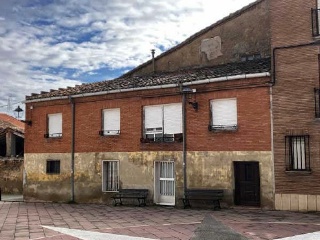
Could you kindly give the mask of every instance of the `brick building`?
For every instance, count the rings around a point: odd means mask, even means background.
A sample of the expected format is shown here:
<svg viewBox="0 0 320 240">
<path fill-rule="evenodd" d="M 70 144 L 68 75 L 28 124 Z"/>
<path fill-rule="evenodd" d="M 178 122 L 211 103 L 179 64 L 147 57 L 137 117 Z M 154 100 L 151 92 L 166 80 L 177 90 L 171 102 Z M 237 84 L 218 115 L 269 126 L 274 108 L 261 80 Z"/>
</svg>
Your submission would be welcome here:
<svg viewBox="0 0 320 240">
<path fill-rule="evenodd" d="M 271 99 L 272 88 L 271 67 L 271 46 L 272 32 L 276 27 L 270 28 L 270 20 L 272 1 L 260 0 L 252 4 L 202 30 L 170 50 L 136 68 L 117 79 L 35 94 L 26 97 L 26 111 L 25 178 L 24 196 L 26 200 L 38 199 L 55 201 L 98 202 L 110 203 L 110 198 L 118 188 L 149 188 L 149 202 L 166 205 L 179 205 L 185 188 L 216 188 L 225 190 L 225 202 L 229 204 L 256 205 L 274 208 L 274 167 L 272 149 L 272 124 Z"/>
<path fill-rule="evenodd" d="M 272 89 L 273 127 L 275 174 L 275 208 L 281 210 L 320 211 L 320 187 L 319 183 L 320 175 L 320 157 L 319 148 L 320 140 L 319 129 L 320 125 L 319 118 L 319 23 L 318 10 L 319 6 L 316 0 L 306 1 L 302 0 L 286 1 L 282 0 L 278 1 L 270 1 L 272 47 L 274 59 L 273 79 L 274 85 Z"/>
<path fill-rule="evenodd" d="M 38 94 L 27 97 L 27 119 L 30 123 L 26 130 L 26 177 L 25 198 L 61 201 L 75 200 L 81 202 L 108 202 L 111 194 L 118 188 L 149 188 L 151 201 L 158 204 L 176 205 L 185 188 L 224 188 L 226 193 L 225 201 L 231 204 L 258 205 L 283 210 L 318 211 L 320 207 L 319 168 L 319 147 L 320 139 L 318 127 L 320 114 L 319 79 L 319 3 L 315 0 L 260 0 L 240 10 L 190 37 L 180 44 L 157 57 L 139 66 L 118 79 Z"/>
</svg>

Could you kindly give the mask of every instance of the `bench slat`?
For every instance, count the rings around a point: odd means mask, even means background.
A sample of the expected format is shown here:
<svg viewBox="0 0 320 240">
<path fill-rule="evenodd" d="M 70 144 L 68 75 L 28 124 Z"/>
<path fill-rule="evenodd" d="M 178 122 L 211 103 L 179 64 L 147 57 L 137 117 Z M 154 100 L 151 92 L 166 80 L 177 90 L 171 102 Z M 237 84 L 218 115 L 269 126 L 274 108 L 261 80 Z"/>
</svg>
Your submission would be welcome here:
<svg viewBox="0 0 320 240">
<path fill-rule="evenodd" d="M 148 193 L 148 189 L 119 189 L 118 193 L 117 193 L 112 197 L 114 202 L 114 206 L 120 205 L 124 204 L 122 203 L 122 199 L 130 199 L 128 198 L 136 199 L 138 200 L 139 206 L 146 206 L 146 200 Z"/>
<path fill-rule="evenodd" d="M 185 191 L 184 198 L 182 198 L 182 199 L 184 206 L 184 208 L 191 207 L 190 201 L 209 201 L 213 203 L 214 207 L 214 209 L 218 208 L 221 209 L 220 202 L 220 200 L 222 200 L 224 193 L 225 192 L 221 189 L 188 189 Z"/>
</svg>

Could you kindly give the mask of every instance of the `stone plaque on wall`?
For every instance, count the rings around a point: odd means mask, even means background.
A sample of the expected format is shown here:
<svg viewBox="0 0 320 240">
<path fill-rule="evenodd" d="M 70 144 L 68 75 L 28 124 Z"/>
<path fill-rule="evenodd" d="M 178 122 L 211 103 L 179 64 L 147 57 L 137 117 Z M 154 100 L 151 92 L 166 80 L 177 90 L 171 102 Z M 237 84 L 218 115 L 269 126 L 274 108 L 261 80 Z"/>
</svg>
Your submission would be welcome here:
<svg viewBox="0 0 320 240">
<path fill-rule="evenodd" d="M 200 55 L 205 54 L 208 60 L 212 60 L 222 55 L 223 55 L 221 51 L 221 38 L 218 36 L 217 36 L 213 38 L 204 39 L 201 41 L 200 50 Z"/>
</svg>

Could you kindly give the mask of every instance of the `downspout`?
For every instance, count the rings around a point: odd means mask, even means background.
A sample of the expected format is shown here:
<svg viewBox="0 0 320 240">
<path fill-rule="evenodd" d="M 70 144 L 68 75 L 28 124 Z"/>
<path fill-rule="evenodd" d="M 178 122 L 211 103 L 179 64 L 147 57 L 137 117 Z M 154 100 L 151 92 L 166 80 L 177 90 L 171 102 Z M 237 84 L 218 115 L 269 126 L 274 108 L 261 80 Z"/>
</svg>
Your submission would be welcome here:
<svg viewBox="0 0 320 240">
<path fill-rule="evenodd" d="M 182 100 L 182 108 L 183 128 L 183 137 L 182 135 L 183 141 L 183 150 L 182 148 L 183 154 L 183 187 L 184 193 L 186 192 L 187 188 L 187 160 L 186 162 L 187 156 L 187 148 L 186 125 L 186 93 L 183 93 Z"/>
<path fill-rule="evenodd" d="M 75 202 L 75 198 L 74 187 L 75 183 L 74 182 L 74 169 L 75 143 L 75 106 L 74 99 L 70 96 L 69 95 L 69 99 L 71 106 L 72 117 L 71 126 L 71 164 L 71 176 L 70 180 L 71 186 L 71 197 L 70 202 L 73 203 Z"/>
</svg>

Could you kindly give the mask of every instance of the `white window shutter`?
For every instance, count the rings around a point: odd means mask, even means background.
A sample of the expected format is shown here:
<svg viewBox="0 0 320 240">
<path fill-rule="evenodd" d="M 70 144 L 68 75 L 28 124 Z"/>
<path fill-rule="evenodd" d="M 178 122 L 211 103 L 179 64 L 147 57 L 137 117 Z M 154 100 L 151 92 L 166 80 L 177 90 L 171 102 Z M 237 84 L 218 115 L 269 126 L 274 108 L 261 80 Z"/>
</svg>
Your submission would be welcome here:
<svg viewBox="0 0 320 240">
<path fill-rule="evenodd" d="M 120 108 L 115 108 L 113 109 L 105 109 L 103 112 L 103 126 L 104 134 L 107 135 L 115 135 L 120 133 Z"/>
<path fill-rule="evenodd" d="M 153 106 L 145 106 L 144 109 L 144 117 L 145 129 L 150 128 L 162 128 L 163 124 L 163 109 L 162 105 L 157 105 Z"/>
<path fill-rule="evenodd" d="M 237 100 L 235 99 L 217 99 L 219 100 L 214 100 L 211 102 L 212 112 L 212 125 L 215 126 L 233 126 L 237 125 Z"/>
<path fill-rule="evenodd" d="M 48 114 L 48 131 L 49 137 L 60 137 L 62 134 L 62 113 L 58 113 L 56 114 Z"/>
<path fill-rule="evenodd" d="M 180 103 L 175 103 L 177 104 L 172 104 L 164 105 L 164 133 L 167 134 L 171 134 L 182 133 L 182 104 Z"/>
</svg>

